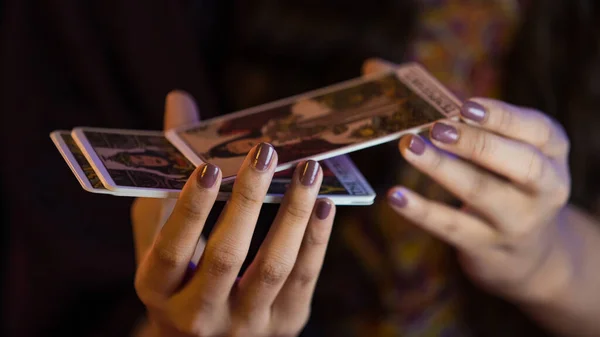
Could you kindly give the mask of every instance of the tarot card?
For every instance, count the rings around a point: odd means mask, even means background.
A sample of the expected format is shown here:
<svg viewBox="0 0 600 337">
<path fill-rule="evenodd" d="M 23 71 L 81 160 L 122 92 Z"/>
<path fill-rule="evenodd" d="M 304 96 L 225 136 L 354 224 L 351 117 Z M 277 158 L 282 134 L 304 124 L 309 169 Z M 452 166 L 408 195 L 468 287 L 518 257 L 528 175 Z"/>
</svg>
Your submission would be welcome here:
<svg viewBox="0 0 600 337">
<path fill-rule="evenodd" d="M 176 198 L 195 167 L 181 155 L 159 132 L 86 128 L 77 128 L 72 132 L 59 130 L 52 133 L 51 137 L 65 160 L 84 189 L 89 192 L 131 197 L 143 197 Z M 348 156 L 343 155 L 322 161 L 323 180 L 318 197 L 328 197 L 337 205 L 371 205 L 376 194 Z M 293 178 L 293 168 L 275 173 L 264 203 L 280 203 Z M 221 185 L 217 200 L 226 200 L 230 197 L 233 183 Z M 77 142 L 86 150 L 81 152 Z M 78 137 L 73 139 L 72 133 Z"/>
<path fill-rule="evenodd" d="M 56 130 L 51 133 L 50 136 L 53 142 L 69 167 L 84 190 L 94 193 L 109 194 L 116 194 L 116 193 L 105 188 L 98 176 L 84 155 L 75 142 L 71 135 L 70 131 L 62 130 Z"/>
<path fill-rule="evenodd" d="M 318 198 L 328 197 L 335 205 L 371 205 L 374 201 L 376 194 L 352 161 L 347 155 L 343 155 L 336 157 L 327 159 L 320 163 L 323 171 L 323 179 Z M 264 201 L 266 203 L 280 203 L 293 178 L 294 169 L 290 168 L 283 171 L 276 172 L 274 176 Z M 217 200 L 227 200 L 231 195 L 233 184 L 222 184 Z"/>
<path fill-rule="evenodd" d="M 110 191 L 131 196 L 165 198 L 177 197 L 191 174 L 196 167 L 165 138 L 163 133 L 158 131 L 146 131 L 92 128 L 77 127 L 72 132 L 72 136 L 99 177 L 104 186 Z"/>
<path fill-rule="evenodd" d="M 210 162 L 222 168 L 224 182 L 233 180 L 249 150 L 258 142 L 269 142 L 276 148 L 279 158 L 277 170 L 284 170 L 305 159 L 322 160 L 394 140 L 406 133 L 417 133 L 426 129 L 439 120 L 458 117 L 460 102 L 446 89 L 419 65 L 413 63 L 400 66 L 392 71 L 359 78 L 289 98 L 198 123 L 166 131 L 166 137 L 193 163 Z"/>
</svg>

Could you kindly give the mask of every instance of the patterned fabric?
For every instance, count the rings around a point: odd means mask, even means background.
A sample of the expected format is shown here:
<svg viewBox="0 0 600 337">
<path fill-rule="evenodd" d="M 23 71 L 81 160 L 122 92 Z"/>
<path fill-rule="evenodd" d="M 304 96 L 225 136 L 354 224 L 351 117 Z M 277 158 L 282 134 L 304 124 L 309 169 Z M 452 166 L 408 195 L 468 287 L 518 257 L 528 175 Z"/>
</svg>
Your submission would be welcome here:
<svg viewBox="0 0 600 337">
<path fill-rule="evenodd" d="M 345 275 L 361 274 L 355 278 L 339 281 L 337 287 L 347 290 L 337 298 L 354 298 L 345 306 L 347 311 L 339 314 L 348 316 L 343 327 L 334 327 L 329 335 L 352 336 L 470 336 L 461 316 L 461 294 L 457 282 L 457 272 L 451 248 L 401 218 L 380 198 L 374 207 L 339 214 L 338 219 L 340 234 L 332 243 L 342 245 L 356 260 L 354 265 L 346 260 L 345 265 L 359 270 L 348 270 Z M 473 96 L 498 97 L 499 61 L 505 52 L 518 19 L 517 2 L 501 0 L 493 1 L 461 0 L 422 0 L 420 26 L 409 58 L 420 62 L 461 99 Z M 431 199 L 452 203 L 453 199 L 438 186 L 412 168 L 403 165 L 395 181 Z M 331 273 L 344 274 L 341 266 L 327 266 L 332 269 Z M 328 253 L 335 255 L 338 248 L 332 247 Z M 339 289 L 327 289 L 333 292 L 344 292 Z"/>
</svg>

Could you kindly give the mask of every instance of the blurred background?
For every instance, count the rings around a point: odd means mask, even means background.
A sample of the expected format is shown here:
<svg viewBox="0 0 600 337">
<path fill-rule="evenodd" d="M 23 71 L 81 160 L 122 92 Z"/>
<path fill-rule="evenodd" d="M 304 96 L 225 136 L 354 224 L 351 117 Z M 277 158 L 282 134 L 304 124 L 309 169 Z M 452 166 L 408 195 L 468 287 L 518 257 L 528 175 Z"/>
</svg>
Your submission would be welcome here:
<svg viewBox="0 0 600 337">
<path fill-rule="evenodd" d="M 0 199 L 0 211 L 3 227 L 2 336 L 125 336 L 145 313 L 133 290 L 135 263 L 129 211 L 132 200 L 83 192 L 48 137 L 49 131 L 84 126 L 161 130 L 165 94 L 174 88 L 186 90 L 198 100 L 202 120 L 359 76 L 363 61 L 372 56 L 398 63 L 418 60 L 462 99 L 481 94 L 541 109 L 565 124 L 572 141 L 573 202 L 593 212 L 600 208 L 598 194 L 600 162 L 599 114 L 600 100 L 599 14 L 597 2 L 580 0 L 477 1 L 459 0 L 286 1 L 180 0 L 137 1 L 133 0 L 0 0 Z M 394 172 L 376 175 L 384 165 L 373 160 L 373 152 L 360 151 L 352 156 L 379 192 L 385 188 Z M 340 295 L 349 308 L 367 303 L 382 310 L 375 311 L 374 321 L 386 316 L 385 307 L 349 284 Z M 319 283 L 324 300 L 316 299 L 315 315 L 343 305 L 324 295 L 337 284 Z M 340 271 L 334 259 L 348 257 L 347 252 L 333 248 L 324 269 L 331 273 Z M 395 143 L 369 151 L 392 152 Z M 309 324 L 314 333 L 327 331 Z M 357 268 L 347 262 L 345 268 Z"/>
</svg>

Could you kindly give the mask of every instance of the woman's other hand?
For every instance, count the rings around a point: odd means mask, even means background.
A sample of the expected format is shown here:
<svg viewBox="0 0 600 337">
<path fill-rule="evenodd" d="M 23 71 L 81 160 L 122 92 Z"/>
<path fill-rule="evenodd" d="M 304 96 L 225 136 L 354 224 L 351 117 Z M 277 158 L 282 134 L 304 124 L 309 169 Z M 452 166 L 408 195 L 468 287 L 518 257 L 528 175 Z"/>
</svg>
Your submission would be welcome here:
<svg viewBox="0 0 600 337">
<path fill-rule="evenodd" d="M 462 122 L 444 121 L 435 123 L 429 132 L 432 144 L 416 135 L 407 135 L 399 141 L 400 154 L 411 164 L 431 177 L 463 202 L 465 207 L 461 210 L 428 200 L 401 186 L 391 189 L 388 195 L 389 204 L 399 213 L 426 230 L 457 248 L 463 269 L 473 280 L 487 290 L 517 302 L 542 303 L 569 284 L 573 274 L 571 259 L 573 244 L 560 214 L 567 203 L 570 191 L 570 180 L 568 161 L 569 142 L 563 129 L 559 124 L 541 112 L 489 99 L 475 98 L 466 101 L 462 107 Z M 374 60 L 365 64 L 365 71 L 372 72 L 388 69 L 394 65 Z"/>
</svg>

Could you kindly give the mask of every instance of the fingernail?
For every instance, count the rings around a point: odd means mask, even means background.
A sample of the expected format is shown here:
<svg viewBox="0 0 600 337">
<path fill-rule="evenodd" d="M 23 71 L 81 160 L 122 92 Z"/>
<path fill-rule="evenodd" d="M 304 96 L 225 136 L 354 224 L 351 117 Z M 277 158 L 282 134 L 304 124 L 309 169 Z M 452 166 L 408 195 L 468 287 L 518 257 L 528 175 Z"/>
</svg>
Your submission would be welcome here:
<svg viewBox="0 0 600 337">
<path fill-rule="evenodd" d="M 411 135 L 410 138 L 409 145 L 408 147 L 410 151 L 417 155 L 420 155 L 424 153 L 425 149 L 426 146 L 424 141 L 419 136 L 415 135 Z"/>
<path fill-rule="evenodd" d="M 406 206 L 408 202 L 406 198 L 403 193 L 399 190 L 396 190 L 390 194 L 388 198 L 389 202 L 393 205 L 397 207 L 402 208 Z"/>
<path fill-rule="evenodd" d="M 252 164 L 254 168 L 260 171 L 264 171 L 268 169 L 272 160 L 275 151 L 272 145 L 267 143 L 260 143 L 256 148 L 256 150 Z"/>
<path fill-rule="evenodd" d="M 205 188 L 209 188 L 213 187 L 217 179 L 219 171 L 218 167 L 214 165 L 209 163 L 210 164 L 206 164 L 199 174 L 197 176 L 198 183 L 203 187 Z"/>
<path fill-rule="evenodd" d="M 476 102 L 472 101 L 468 101 L 463 104 L 461 110 L 461 114 L 466 118 L 473 121 L 477 122 L 481 122 L 485 119 L 487 112 L 485 108 L 480 104 Z"/>
<path fill-rule="evenodd" d="M 332 207 L 332 205 L 329 201 L 325 200 L 319 200 L 317 204 L 315 212 L 318 219 L 322 220 L 326 219 L 329 215 Z"/>
<path fill-rule="evenodd" d="M 301 183 L 305 186 L 311 186 L 315 182 L 317 175 L 319 171 L 319 165 L 316 161 L 310 160 L 308 160 L 303 166 L 300 177 L 299 178 Z"/>
<path fill-rule="evenodd" d="M 454 127 L 446 124 L 440 123 L 436 123 L 433 127 L 431 133 L 434 139 L 443 143 L 449 144 L 456 143 L 459 137 L 457 129 Z"/>
</svg>

